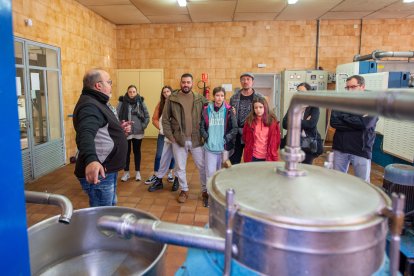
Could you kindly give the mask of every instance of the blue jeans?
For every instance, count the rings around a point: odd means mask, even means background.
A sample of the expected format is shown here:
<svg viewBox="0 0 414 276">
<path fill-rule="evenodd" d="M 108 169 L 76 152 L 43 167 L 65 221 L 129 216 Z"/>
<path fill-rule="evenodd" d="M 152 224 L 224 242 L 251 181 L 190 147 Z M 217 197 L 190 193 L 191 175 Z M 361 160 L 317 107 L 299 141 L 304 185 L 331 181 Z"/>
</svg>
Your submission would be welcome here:
<svg viewBox="0 0 414 276">
<path fill-rule="evenodd" d="M 99 177 L 100 182 L 97 184 L 90 183 L 86 181 L 86 178 L 78 178 L 82 187 L 82 188 L 89 197 L 89 203 L 90 207 L 105 206 L 115 206 L 117 199 L 116 194 L 117 180 L 118 172 L 106 174 L 106 178 Z"/>
<path fill-rule="evenodd" d="M 349 168 L 349 164 L 352 163 L 354 171 L 355 176 L 359 177 L 365 181 L 370 182 L 371 160 L 358 156 L 334 150 L 334 157 L 333 166 L 334 170 L 337 170 L 342 172 L 347 173 Z"/>
<path fill-rule="evenodd" d="M 157 146 L 154 163 L 154 172 L 158 172 L 160 165 L 161 156 L 163 151 L 164 141 L 165 136 L 161 134 L 158 134 L 157 142 Z M 169 168 L 170 170 L 174 168 L 175 164 L 174 158 L 172 158 L 170 163 Z"/>
</svg>

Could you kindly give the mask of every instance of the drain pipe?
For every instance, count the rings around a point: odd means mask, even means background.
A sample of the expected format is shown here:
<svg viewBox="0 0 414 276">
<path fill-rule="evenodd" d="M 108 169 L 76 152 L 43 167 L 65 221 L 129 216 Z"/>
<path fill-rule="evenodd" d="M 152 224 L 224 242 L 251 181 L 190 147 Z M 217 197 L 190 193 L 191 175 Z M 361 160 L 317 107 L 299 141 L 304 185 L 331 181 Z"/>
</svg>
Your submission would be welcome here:
<svg viewBox="0 0 414 276">
<path fill-rule="evenodd" d="M 134 214 L 126 213 L 120 217 L 112 216 L 103 216 L 98 219 L 97 225 L 100 232 L 105 235 L 110 236 L 115 233 L 120 237 L 126 239 L 136 236 L 153 240 L 161 243 L 165 243 L 182 246 L 224 252 L 225 250 L 225 239 L 221 237 L 212 229 L 166 222 L 150 219 L 138 219 Z"/>
<path fill-rule="evenodd" d="M 362 55 L 362 56 L 358 54 L 354 56 L 353 60 L 354 62 L 368 60 L 372 59 L 374 60 L 378 60 L 385 57 L 395 57 L 412 58 L 414 57 L 414 53 L 413 51 L 399 52 L 387 51 L 375 50 L 370 54 L 366 55 Z"/>
<path fill-rule="evenodd" d="M 26 203 L 44 204 L 49 205 L 53 205 L 61 207 L 61 215 L 59 218 L 59 222 L 66 224 L 69 224 L 72 216 L 73 211 L 73 207 L 71 201 L 67 197 L 60 195 L 41 192 L 29 191 L 25 191 L 25 199 Z"/>
<path fill-rule="evenodd" d="M 316 38 L 316 45 L 315 62 L 315 70 L 319 70 L 319 51 L 320 35 L 320 19 L 317 20 Z"/>
</svg>

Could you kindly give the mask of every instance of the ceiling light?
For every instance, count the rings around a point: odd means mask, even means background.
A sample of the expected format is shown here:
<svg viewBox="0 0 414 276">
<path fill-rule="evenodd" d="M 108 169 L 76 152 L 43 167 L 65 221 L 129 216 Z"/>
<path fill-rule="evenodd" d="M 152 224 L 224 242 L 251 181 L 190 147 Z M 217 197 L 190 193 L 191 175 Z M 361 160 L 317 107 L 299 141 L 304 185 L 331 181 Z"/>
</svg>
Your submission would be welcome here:
<svg viewBox="0 0 414 276">
<path fill-rule="evenodd" d="M 410 3 L 414 2 L 414 0 L 403 0 L 403 3 Z"/>
<path fill-rule="evenodd" d="M 296 4 L 298 1 L 299 0 L 287 0 L 288 4 Z"/>
<path fill-rule="evenodd" d="M 185 7 L 187 5 L 186 0 L 177 0 L 178 3 L 180 7 Z"/>
</svg>

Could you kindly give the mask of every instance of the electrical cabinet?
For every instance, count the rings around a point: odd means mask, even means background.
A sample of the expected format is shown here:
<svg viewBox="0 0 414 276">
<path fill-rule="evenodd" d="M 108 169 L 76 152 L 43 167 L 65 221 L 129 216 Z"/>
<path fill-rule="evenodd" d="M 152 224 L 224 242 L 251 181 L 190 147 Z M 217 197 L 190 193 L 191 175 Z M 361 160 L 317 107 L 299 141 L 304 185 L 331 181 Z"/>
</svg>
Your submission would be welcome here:
<svg viewBox="0 0 414 276">
<path fill-rule="evenodd" d="M 300 83 L 307 82 L 312 88 L 312 90 L 326 90 L 328 81 L 328 72 L 320 70 L 287 70 L 282 72 L 282 87 L 281 106 L 282 110 L 281 121 L 286 113 L 289 107 L 292 96 L 297 92 L 296 88 Z M 326 129 L 326 109 L 320 107 L 320 115 L 318 123 L 318 130 L 322 137 L 325 137 Z M 286 135 L 286 130 L 283 130 L 283 135 Z"/>
</svg>

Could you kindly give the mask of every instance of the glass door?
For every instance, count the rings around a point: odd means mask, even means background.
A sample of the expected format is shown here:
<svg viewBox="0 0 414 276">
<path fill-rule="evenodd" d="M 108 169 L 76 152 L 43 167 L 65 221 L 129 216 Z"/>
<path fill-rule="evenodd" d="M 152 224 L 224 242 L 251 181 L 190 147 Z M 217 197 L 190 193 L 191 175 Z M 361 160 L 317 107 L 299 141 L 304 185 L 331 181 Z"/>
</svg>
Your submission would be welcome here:
<svg viewBox="0 0 414 276">
<path fill-rule="evenodd" d="M 32 180 L 65 164 L 65 149 L 64 145 L 61 86 L 60 54 L 59 49 L 51 46 L 16 38 L 15 43 L 15 49 L 17 100 L 20 130 L 20 141 L 22 154 L 25 182 Z"/>
</svg>

